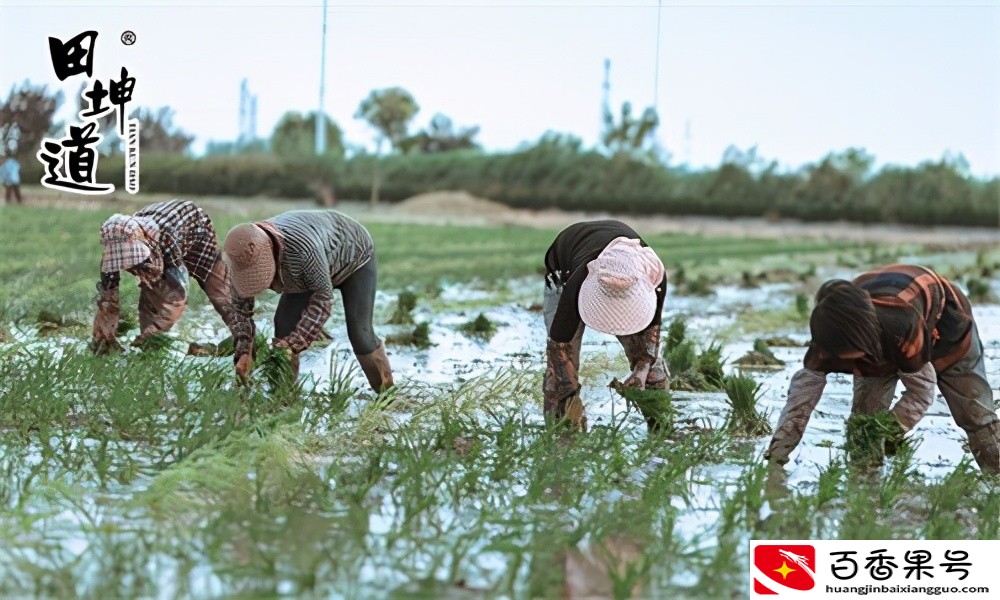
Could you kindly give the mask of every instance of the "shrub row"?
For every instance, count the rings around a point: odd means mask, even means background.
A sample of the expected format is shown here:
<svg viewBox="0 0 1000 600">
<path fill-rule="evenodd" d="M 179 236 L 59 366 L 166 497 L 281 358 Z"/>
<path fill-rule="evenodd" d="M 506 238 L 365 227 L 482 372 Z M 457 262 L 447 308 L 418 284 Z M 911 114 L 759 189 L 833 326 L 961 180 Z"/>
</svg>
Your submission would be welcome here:
<svg viewBox="0 0 1000 600">
<path fill-rule="evenodd" d="M 515 207 L 682 215 L 763 216 L 814 221 L 845 220 L 862 222 L 996 226 L 1000 220 L 1000 178 L 981 180 L 970 177 L 948 162 L 929 162 L 912 168 L 888 167 L 862 178 L 827 161 L 790 174 L 768 169 L 757 173 L 740 164 L 727 163 L 713 170 L 683 171 L 621 155 L 609 157 L 571 145 L 544 139 L 533 147 L 513 153 L 490 154 L 474 151 L 384 157 L 378 166 L 382 174 L 381 198 L 392 203 L 431 190 L 462 189 Z M 283 159 L 270 155 L 190 157 L 146 154 L 141 157 L 140 187 L 143 191 L 195 195 L 306 197 L 315 195 L 318 184 L 332 187 L 338 199 L 363 199 L 369 196 L 375 160 L 370 154 L 347 159 Z M 100 158 L 97 180 L 123 185 L 123 158 Z M 24 164 L 24 181 L 37 181 L 41 176 L 40 164 Z"/>
</svg>

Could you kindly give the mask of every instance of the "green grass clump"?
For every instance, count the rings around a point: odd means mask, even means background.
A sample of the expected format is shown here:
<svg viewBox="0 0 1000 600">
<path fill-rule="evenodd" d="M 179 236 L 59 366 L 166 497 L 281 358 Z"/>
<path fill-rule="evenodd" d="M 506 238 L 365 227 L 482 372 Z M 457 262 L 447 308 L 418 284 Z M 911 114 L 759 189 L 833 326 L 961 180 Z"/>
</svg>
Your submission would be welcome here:
<svg viewBox="0 0 1000 600">
<path fill-rule="evenodd" d="M 675 348 L 686 339 L 686 319 L 682 316 L 678 316 L 669 323 L 667 330 L 667 334 L 665 340 L 665 344 L 666 348 Z"/>
<path fill-rule="evenodd" d="M 683 317 L 676 317 L 668 327 L 663 356 L 671 375 L 671 388 L 676 390 L 695 391 L 708 391 L 720 389 L 723 377 L 723 366 L 725 362 L 722 356 L 722 345 L 713 342 L 700 354 L 694 341 L 686 338 L 686 323 Z"/>
<path fill-rule="evenodd" d="M 1000 301 L 988 282 L 978 278 L 972 277 L 967 280 L 966 286 L 968 290 L 968 297 L 970 301 L 977 303 L 996 303 Z"/>
<path fill-rule="evenodd" d="M 286 349 L 268 347 L 257 352 L 255 363 L 255 371 L 261 375 L 274 389 L 286 389 L 294 385 L 297 378 L 293 368 L 291 353 Z"/>
<path fill-rule="evenodd" d="M 50 309 L 41 309 L 37 315 L 37 321 L 40 333 L 49 333 L 60 329 L 85 326 L 82 321 L 60 313 Z"/>
<path fill-rule="evenodd" d="M 877 466 L 883 463 L 885 455 L 894 455 L 899 452 L 905 442 L 902 429 L 893 415 L 885 410 L 874 414 L 852 414 L 846 421 L 845 449 L 851 463 L 860 466 Z"/>
<path fill-rule="evenodd" d="M 615 390 L 629 403 L 637 408 L 646 420 L 648 431 L 653 432 L 668 431 L 673 427 L 673 417 L 676 411 L 673 405 L 671 396 L 668 391 L 652 389 L 624 388 L 618 380 L 614 379 L 609 386 Z"/>
<path fill-rule="evenodd" d="M 123 335 L 134 329 L 139 327 L 137 316 L 131 312 L 122 312 L 119 316 L 119 320 L 116 333 L 119 335 Z"/>
<path fill-rule="evenodd" d="M 479 313 L 476 318 L 460 326 L 460 330 L 467 335 L 480 338 L 489 339 L 496 333 L 498 326 L 482 313 Z"/>
<path fill-rule="evenodd" d="M 756 339 L 754 343 L 753 349 L 734 362 L 735 365 L 746 368 L 761 368 L 780 367 L 784 366 L 784 362 L 776 357 L 766 341 L 762 339 Z"/>
<path fill-rule="evenodd" d="M 726 391 L 731 410 L 726 422 L 726 429 L 735 435 L 742 437 L 757 437 L 770 434 L 772 430 L 767 418 L 756 409 L 762 385 L 746 374 L 725 376 L 723 387 Z"/>
<path fill-rule="evenodd" d="M 714 290 L 712 282 L 706 277 L 702 275 L 700 275 L 693 279 L 689 279 L 683 286 L 683 293 L 687 295 L 704 297 L 714 295 Z"/>
<path fill-rule="evenodd" d="M 412 312 L 416 306 L 417 298 L 415 293 L 408 290 L 404 290 L 399 293 L 395 305 L 394 311 L 388 320 L 388 324 L 405 325 L 414 323 Z"/>
<path fill-rule="evenodd" d="M 430 348 L 433 345 L 429 338 L 430 328 L 430 322 L 420 322 L 410 331 L 387 336 L 386 343 L 390 344 L 411 346 L 422 349 Z"/>
<path fill-rule="evenodd" d="M 810 313 L 810 302 L 808 296 L 801 292 L 795 295 L 795 310 L 799 317 L 804 319 L 808 317 Z"/>
<path fill-rule="evenodd" d="M 156 333 L 146 338 L 138 347 L 144 352 L 158 352 L 169 348 L 173 342 L 173 338 L 166 334 L 162 333 Z"/>
</svg>

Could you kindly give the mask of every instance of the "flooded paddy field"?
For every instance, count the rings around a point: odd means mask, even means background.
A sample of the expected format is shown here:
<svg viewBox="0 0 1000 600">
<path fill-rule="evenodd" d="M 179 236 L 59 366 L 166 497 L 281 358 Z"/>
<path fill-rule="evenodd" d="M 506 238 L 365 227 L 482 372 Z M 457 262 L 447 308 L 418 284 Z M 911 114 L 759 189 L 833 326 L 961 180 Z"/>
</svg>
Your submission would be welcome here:
<svg viewBox="0 0 1000 600">
<path fill-rule="evenodd" d="M 844 459 L 844 425 L 852 401 L 850 378 L 832 376 L 802 443 L 784 468 L 769 468 L 761 458 L 770 435 L 739 437 L 725 427 L 733 407 L 722 389 L 672 391 L 669 428 L 649 435 L 642 416 L 608 385 L 629 372 L 618 340 L 588 330 L 583 339 L 581 377 L 589 429 L 575 433 L 545 425 L 540 409 L 545 339 L 537 265 L 554 231 L 476 230 L 372 224 L 380 252 L 381 289 L 376 300 L 376 332 L 386 340 L 398 388 L 377 396 L 370 392 L 348 346 L 339 299 L 327 327 L 334 341 L 307 350 L 296 386 L 271 386 L 261 376 L 248 388 L 234 384 L 231 357 L 188 356 L 188 342 L 218 342 L 227 334 L 197 290 L 167 349 L 95 358 L 86 351 L 96 248 L 60 262 L 53 252 L 4 247 L 7 289 L 0 300 L 0 596 L 121 597 L 629 597 L 744 597 L 748 538 L 998 538 L 1000 494 L 994 482 L 980 477 L 940 396 L 913 433 L 911 446 L 877 469 L 859 469 Z M 651 243 L 668 264 L 671 286 L 662 320 L 686 322 L 686 337 L 700 354 L 716 343 L 727 375 L 746 374 L 761 386 L 755 406 L 773 428 L 806 348 L 808 300 L 822 279 L 850 276 L 872 262 L 902 259 L 938 266 L 964 285 L 972 273 L 998 294 L 1000 280 L 990 271 L 996 252 L 944 253 L 798 242 L 762 247 L 750 242 L 658 236 Z M 1000 385 L 1000 305 L 986 299 L 974 303 L 992 386 Z M 745 370 L 734 364 L 765 338 L 781 366 Z M 465 239 L 471 251 L 460 268 L 430 267 L 436 257 L 453 256 Z M 259 302 L 257 325 L 269 337 L 275 297 Z M 21 232 L 40 220 L 74 216 L 53 211 L 19 214 Z M 399 297 L 409 290 L 415 298 L 406 323 L 393 324 Z M 38 324 L 38 303 L 62 316 L 59 323 Z M 14 292 L 41 288 L 30 304 Z"/>
</svg>

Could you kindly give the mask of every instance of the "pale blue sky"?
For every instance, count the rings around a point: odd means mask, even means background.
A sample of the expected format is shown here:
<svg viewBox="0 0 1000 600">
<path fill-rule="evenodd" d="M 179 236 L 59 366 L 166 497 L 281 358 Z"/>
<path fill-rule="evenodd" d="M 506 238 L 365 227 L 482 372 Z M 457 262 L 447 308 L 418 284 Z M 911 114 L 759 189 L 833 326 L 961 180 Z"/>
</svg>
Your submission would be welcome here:
<svg viewBox="0 0 1000 600">
<path fill-rule="evenodd" d="M 662 2 L 659 82 L 660 139 L 677 161 L 699 166 L 717 164 L 726 146 L 758 146 L 760 154 L 794 167 L 851 146 L 866 147 L 881 163 L 912 164 L 950 152 L 963 152 L 976 174 L 1000 174 L 1000 1 L 948 4 L 937 2 L 850 3 L 851 2 Z M 489 149 L 511 149 L 550 130 L 574 133 L 592 145 L 599 135 L 604 57 L 612 59 L 611 92 L 613 106 L 630 99 L 639 109 L 653 102 L 657 1 L 438 2 L 433 0 L 380 2 L 329 2 L 326 109 L 352 143 L 372 145 L 372 132 L 352 115 L 370 89 L 398 85 L 408 89 L 422 106 L 414 125 L 424 126 L 435 112 L 444 112 L 460 125 L 481 125 L 480 141 Z M 34 2 L 2 0 L 0 6 L 0 92 L 23 79 L 50 84 L 75 95 L 80 79 L 58 83 L 48 58 L 47 35 L 66 39 L 86 29 L 98 29 L 95 74 L 106 80 L 124 65 L 137 77 L 136 100 L 140 106 L 173 106 L 177 125 L 196 135 L 196 151 L 209 141 L 236 137 L 240 79 L 247 77 L 258 98 L 258 131 L 267 135 L 285 110 L 314 110 L 318 102 L 322 0 L 286 3 L 213 0 L 209 2 Z M 136 32 L 137 44 L 124 47 L 118 37 L 125 28 Z M 685 123 L 690 121 L 690 144 L 684 137 Z"/>
</svg>

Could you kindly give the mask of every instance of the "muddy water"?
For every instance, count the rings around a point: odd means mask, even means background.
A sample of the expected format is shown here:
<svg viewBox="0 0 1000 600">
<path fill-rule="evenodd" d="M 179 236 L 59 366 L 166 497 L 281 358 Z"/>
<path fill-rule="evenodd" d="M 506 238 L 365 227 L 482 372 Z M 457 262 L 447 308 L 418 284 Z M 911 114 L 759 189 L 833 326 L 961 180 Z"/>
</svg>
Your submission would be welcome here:
<svg viewBox="0 0 1000 600">
<path fill-rule="evenodd" d="M 490 305 L 490 293 L 462 288 L 448 288 L 441 299 L 461 302 L 480 301 L 483 306 L 472 309 L 432 311 L 416 309 L 415 318 L 431 322 L 431 348 L 417 349 L 404 346 L 389 346 L 389 355 L 398 382 L 419 382 L 425 384 L 446 384 L 491 374 L 508 367 L 537 368 L 540 391 L 546 337 L 541 313 L 526 307 L 538 301 L 529 286 L 517 281 L 512 287 L 519 293 L 502 305 Z M 682 314 L 688 318 L 688 336 L 708 343 L 720 331 L 738 324 L 740 311 L 790 308 L 800 287 L 793 284 L 772 284 L 749 290 L 733 286 L 719 287 L 711 297 L 670 296 L 664 314 L 665 323 Z M 844 422 L 850 412 L 852 385 L 850 376 L 830 375 L 822 400 L 799 447 L 786 467 L 791 485 L 808 484 L 843 443 Z M 625 401 L 607 387 L 611 379 L 628 375 L 624 357 L 617 339 L 588 329 L 583 338 L 581 372 L 582 394 L 590 423 L 599 424 L 626 410 Z M 915 457 L 921 471 L 934 477 L 948 472 L 966 455 L 963 432 L 955 425 L 940 394 L 914 434 L 922 439 Z M 800 366 L 805 350 L 802 346 L 772 349 L 787 366 L 777 370 L 748 372 L 764 386 L 760 407 L 774 426 L 786 399 L 789 380 Z M 714 427 L 720 426 L 728 412 L 725 393 L 675 392 L 680 419 Z M 979 305 L 974 310 L 986 350 L 987 375 L 994 388 L 1000 383 L 1000 305 Z M 346 342 L 336 342 L 323 350 L 312 350 L 304 356 L 303 370 L 322 380 L 328 372 L 331 353 L 339 360 L 354 361 Z M 467 336 L 458 328 L 481 312 L 498 325 L 497 333 L 488 340 Z M 746 334 L 724 344 L 723 354 L 731 361 L 743 355 L 762 334 Z M 805 326 L 791 326 L 766 335 L 785 335 L 802 344 L 809 339 Z M 712 473 L 712 478 L 737 476 L 743 468 L 736 465 Z M 762 456 L 769 438 L 751 440 L 757 457 Z M 375 326 L 380 335 L 406 330 L 407 326 Z M 631 425 L 641 432 L 645 428 L 639 414 L 631 414 Z M 847 272 L 828 270 L 821 277 L 848 276 Z M 335 339 L 345 340 L 342 328 L 332 327 Z M 391 305 L 392 296 L 380 296 L 380 304 Z M 358 372 L 359 386 L 365 383 Z M 727 364 L 727 373 L 736 369 Z"/>
<path fill-rule="evenodd" d="M 388 351 L 398 383 L 446 384 L 491 374 L 508 367 L 537 369 L 539 397 L 546 336 L 541 313 L 526 308 L 539 301 L 540 292 L 520 282 L 511 287 L 519 292 L 514 301 L 491 305 L 489 293 L 459 288 L 447 290 L 442 298 L 461 302 L 480 301 L 484 306 L 466 310 L 416 311 L 417 320 L 430 321 L 432 347 L 423 350 L 392 345 Z M 706 343 L 722 330 L 738 324 L 740 311 L 790 308 L 800 287 L 793 284 L 772 284 L 751 290 L 735 287 L 719 287 L 711 298 L 670 296 L 664 315 L 665 324 L 679 314 L 688 318 L 688 336 Z M 810 488 L 843 444 L 844 423 L 849 414 L 852 398 L 852 382 L 849 376 L 831 375 L 821 401 L 800 444 L 785 467 L 790 487 Z M 627 368 L 621 347 L 615 338 L 588 329 L 583 337 L 581 375 L 582 393 L 590 424 L 599 425 L 620 417 L 627 409 L 625 401 L 607 387 L 612 378 L 627 376 Z M 915 466 L 927 476 L 938 477 L 950 472 L 967 453 L 963 448 L 964 434 L 954 423 L 940 394 L 914 434 L 922 439 L 915 454 Z M 695 483 L 693 503 L 684 507 L 677 527 L 692 538 L 712 529 L 722 501 L 719 482 L 734 482 L 746 467 L 735 464 L 705 465 L 690 474 Z M 767 371 L 748 371 L 764 386 L 760 407 L 774 427 L 785 401 L 791 376 L 800 368 L 805 349 L 801 346 L 773 348 L 786 367 Z M 729 410 L 724 393 L 675 392 L 678 420 L 709 427 L 721 426 Z M 994 389 L 1000 382 L 1000 305 L 976 306 L 975 313 L 986 349 L 987 374 Z M 332 353 L 340 360 L 354 360 L 346 345 L 335 343 L 324 350 L 311 352 L 303 362 L 303 368 L 321 380 L 327 372 Z M 458 328 L 481 312 L 499 325 L 496 334 L 487 340 L 468 337 Z M 725 343 L 723 355 L 731 361 L 745 354 L 761 334 L 746 334 Z M 801 344 L 809 339 L 805 326 L 790 326 L 767 334 L 784 335 Z M 769 437 L 747 440 L 755 460 L 761 460 Z M 629 426 L 640 436 L 646 431 L 641 417 L 633 411 L 629 417 Z M 819 274 L 825 278 L 850 276 L 846 271 L 832 270 Z M 407 327 L 376 327 L 381 336 Z M 542 420 L 539 401 L 534 410 L 538 421 Z M 345 333 L 334 328 L 334 337 L 343 340 Z M 391 304 L 391 297 L 380 297 L 380 303 Z M 736 369 L 727 364 L 727 373 Z"/>
</svg>

